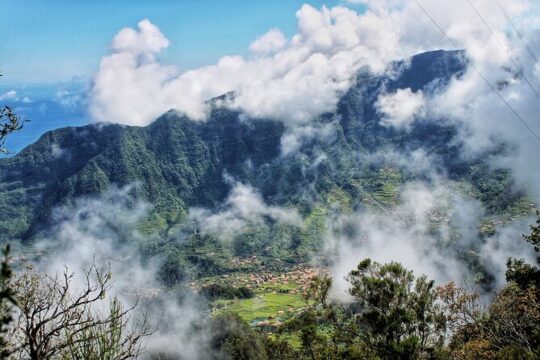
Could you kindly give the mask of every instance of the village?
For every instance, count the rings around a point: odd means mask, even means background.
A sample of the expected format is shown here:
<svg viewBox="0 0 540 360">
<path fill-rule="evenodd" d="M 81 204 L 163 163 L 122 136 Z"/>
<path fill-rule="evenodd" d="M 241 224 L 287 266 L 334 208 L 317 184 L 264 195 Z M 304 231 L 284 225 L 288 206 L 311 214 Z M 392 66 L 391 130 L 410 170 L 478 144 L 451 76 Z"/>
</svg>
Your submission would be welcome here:
<svg viewBox="0 0 540 360">
<path fill-rule="evenodd" d="M 255 327 L 260 328 L 266 332 L 271 332 L 277 329 L 286 320 L 299 313 L 306 304 L 305 295 L 310 284 L 315 277 L 328 275 L 328 270 L 308 264 L 285 264 L 278 269 L 271 265 L 265 265 L 262 258 L 255 256 L 244 258 L 234 258 L 230 260 L 240 269 L 258 267 L 258 272 L 248 272 L 240 271 L 215 277 L 203 279 L 189 284 L 193 291 L 204 293 L 205 289 L 218 284 L 223 287 L 240 288 L 249 289 L 253 297 L 241 299 L 217 299 L 212 302 L 212 314 L 217 315 L 224 312 L 231 312 L 238 315 Z"/>
</svg>

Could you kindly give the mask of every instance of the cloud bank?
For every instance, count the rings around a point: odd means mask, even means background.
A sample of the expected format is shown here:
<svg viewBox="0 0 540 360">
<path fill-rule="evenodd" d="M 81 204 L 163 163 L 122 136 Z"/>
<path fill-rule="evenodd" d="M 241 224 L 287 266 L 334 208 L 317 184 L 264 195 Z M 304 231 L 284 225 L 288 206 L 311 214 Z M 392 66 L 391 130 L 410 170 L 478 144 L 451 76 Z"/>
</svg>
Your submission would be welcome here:
<svg viewBox="0 0 540 360">
<path fill-rule="evenodd" d="M 327 220 L 328 231 L 325 243 L 325 253 L 331 260 L 330 273 L 333 279 L 333 296 L 339 300 L 347 300 L 347 290 L 350 284 L 345 280 L 346 275 L 355 268 L 360 260 L 367 258 L 383 263 L 394 261 L 400 262 L 407 268 L 415 271 L 416 275 L 424 274 L 442 284 L 454 281 L 461 283 L 475 284 L 478 275 L 468 267 L 463 253 L 469 254 L 469 262 L 474 260 L 481 264 L 489 277 L 494 280 L 493 287 L 499 289 L 505 282 L 504 274 L 508 257 L 524 258 L 531 263 L 535 263 L 532 247 L 520 238 L 520 234 L 526 232 L 531 219 L 503 226 L 496 234 L 484 239 L 480 236 L 479 229 L 484 216 L 484 212 L 479 202 L 454 190 L 450 182 L 438 180 L 430 184 L 419 182 L 405 184 L 400 194 L 400 205 L 390 210 L 366 209 L 350 214 L 340 214 Z"/>
<path fill-rule="evenodd" d="M 266 219 L 293 225 L 301 226 L 302 220 L 296 210 L 277 206 L 267 205 L 261 195 L 251 186 L 236 182 L 233 187 L 224 203 L 217 211 L 200 208 L 194 208 L 190 209 L 190 219 L 196 222 L 202 233 L 212 234 L 223 239 L 229 239 L 233 236 L 241 231 L 246 225 L 257 225 L 262 226 Z"/>
<path fill-rule="evenodd" d="M 378 1 L 356 0 L 366 6 L 365 12 L 358 13 L 344 6 L 315 8 L 305 4 L 297 11 L 297 32 L 289 38 L 277 29 L 271 29 L 254 40 L 250 47 L 251 55 L 244 57 L 236 55 L 223 56 L 216 64 L 183 72 L 160 62 L 160 54 L 171 45 L 165 35 L 148 20 L 141 21 L 136 28 L 123 28 L 113 39 L 109 54 L 103 57 L 90 94 L 90 112 L 96 120 L 143 126 L 150 123 L 170 108 L 174 108 L 196 120 L 204 120 L 208 111 L 205 101 L 233 90 L 236 98 L 226 106 L 238 109 L 255 118 L 271 118 L 283 121 L 288 130 L 284 141 L 284 153 L 296 151 L 306 135 L 317 136 L 313 120 L 322 113 L 334 110 L 340 97 L 354 83 L 357 70 L 366 67 L 375 73 L 383 73 L 391 61 L 408 57 L 426 50 L 464 48 L 470 63 L 467 73 L 455 80 L 444 90 L 435 88 L 431 94 L 402 90 L 381 96 L 378 103 L 383 125 L 406 129 L 416 117 L 451 119 L 460 127 L 465 156 L 474 156 L 506 142 L 516 149 L 507 162 L 521 181 L 530 184 L 540 183 L 540 171 L 529 171 L 528 165 L 534 161 L 528 154 L 538 153 L 537 141 L 482 79 L 488 80 L 536 132 L 540 134 L 540 122 L 535 115 L 540 111 L 540 105 L 526 80 L 540 91 L 540 65 L 533 61 L 501 11 L 491 0 L 476 1 L 473 5 L 482 16 L 481 20 L 466 0 L 447 2 L 424 0 L 419 2 L 452 41 L 445 37 L 414 1 L 398 0 Z M 530 0 L 516 0 L 503 5 L 535 52 L 540 54 L 540 5 Z M 539 200 L 540 191 L 533 190 Z"/>
<path fill-rule="evenodd" d="M 297 13 L 298 32 L 288 40 L 278 29 L 272 29 L 258 38 L 250 45 L 251 55 L 247 59 L 240 56 L 223 56 L 217 64 L 179 73 L 174 67 L 162 65 L 159 61 L 159 53 L 169 46 L 169 42 L 156 26 L 146 19 L 140 22 L 137 29 L 124 28 L 113 39 L 111 53 L 102 59 L 99 70 L 95 77 L 90 109 L 95 119 L 134 125 L 146 125 L 170 108 L 174 108 L 195 119 L 203 119 L 205 115 L 205 101 L 230 91 L 236 91 L 235 105 L 253 117 L 267 117 L 282 120 L 287 124 L 306 123 L 321 113 L 334 108 L 341 94 L 349 87 L 355 73 L 361 66 L 368 65 L 378 71 L 382 70 L 386 61 L 398 57 L 397 39 L 393 33 L 379 30 L 392 25 L 384 18 L 374 14 L 360 15 L 346 7 L 323 8 L 319 10 L 304 4 Z"/>
<path fill-rule="evenodd" d="M 414 92 L 409 88 L 405 89 L 398 89 L 395 93 L 389 94 L 383 94 L 379 96 L 376 104 L 377 110 L 382 116 L 381 123 L 386 126 L 392 126 L 397 128 L 408 129 L 415 118 L 423 116 L 425 113 L 425 101 L 422 91 Z"/>
<path fill-rule="evenodd" d="M 397 0 L 353 0 L 366 6 L 367 10 L 361 14 L 343 6 L 315 8 L 304 4 L 297 13 L 297 32 L 289 38 L 275 28 L 258 37 L 250 46 L 250 56 L 224 56 L 216 64 L 182 72 L 161 63 L 159 56 L 170 44 L 158 28 L 147 20 L 140 22 L 137 29 L 123 28 L 113 40 L 110 53 L 103 58 L 92 89 L 90 110 L 96 119 L 134 125 L 146 125 L 171 107 L 196 120 L 204 120 L 207 113 L 205 100 L 231 91 L 235 92 L 234 102 L 228 105 L 254 118 L 270 118 L 282 121 L 287 128 L 281 144 L 285 154 L 296 152 L 304 139 L 321 134 L 315 120 L 321 113 L 334 110 L 340 97 L 354 82 L 358 69 L 369 68 L 374 74 L 384 74 L 390 61 L 406 58 L 423 51 L 438 49 L 464 49 L 469 63 L 467 71 L 444 88 L 435 86 L 427 92 L 402 89 L 382 94 L 376 102 L 382 125 L 406 131 L 418 117 L 426 121 L 445 119 L 456 125 L 462 157 L 466 159 L 480 156 L 504 145 L 505 153 L 489 159 L 493 166 L 511 168 L 518 186 L 530 191 L 536 201 L 540 201 L 540 163 L 536 158 L 540 150 L 540 143 L 501 100 L 500 95 L 523 118 L 534 132 L 540 135 L 540 102 L 532 87 L 540 91 L 540 64 L 532 59 L 501 11 L 492 0 L 474 1 L 475 8 L 482 16 L 481 20 L 467 0 L 444 2 L 437 0 L 418 1 L 438 25 L 433 24 L 415 1 Z M 453 278 L 453 265 L 445 269 L 445 252 L 427 253 L 427 249 L 440 249 L 430 234 L 428 217 L 439 190 L 422 188 L 404 192 L 405 203 L 397 211 L 416 213 L 413 227 L 394 214 L 388 220 L 371 213 L 356 214 L 353 219 L 367 234 L 363 244 L 357 236 L 340 250 L 344 259 L 376 255 L 378 260 L 399 260 L 420 272 L 438 273 L 441 280 Z M 281 216 L 256 199 L 256 190 L 241 186 L 231 194 L 220 213 L 195 208 L 191 215 L 207 222 L 208 229 L 221 230 L 220 224 L 227 222 L 241 226 L 254 217 Z M 535 53 L 540 55 L 540 4 L 529 0 L 517 0 L 503 4 Z M 243 201 L 259 209 L 252 213 L 241 206 Z M 421 200 L 407 203 L 407 194 L 413 193 Z M 404 250 L 402 243 L 417 251 L 412 254 Z M 336 219 L 336 227 L 347 218 Z M 387 253 L 376 252 L 381 246 Z M 486 82 L 495 87 L 495 92 Z"/>
<path fill-rule="evenodd" d="M 147 313 L 151 326 L 157 330 L 142 341 L 146 350 L 143 359 L 151 359 L 158 354 L 166 354 L 172 358 L 191 359 L 204 359 L 209 357 L 205 329 L 195 331 L 195 325 L 200 326 L 204 321 L 207 309 L 205 300 L 187 292 L 185 296 L 179 299 L 174 292 L 168 292 L 158 280 L 159 258 L 143 259 L 136 244 L 145 237 L 137 231 L 137 226 L 148 213 L 150 206 L 133 195 L 134 185 L 121 188 L 111 188 L 100 196 L 79 199 L 73 204 L 56 209 L 53 214 L 54 225 L 47 237 L 42 237 L 35 245 L 33 252 L 41 255 L 35 265 L 37 270 L 50 274 L 61 274 L 66 267 L 75 274 L 74 286 L 84 287 L 84 279 L 81 275 L 94 263 L 100 270 L 109 264 L 112 275 L 112 287 L 107 294 L 107 299 L 99 303 L 106 310 L 112 297 L 117 296 L 127 308 L 138 301 L 138 305 L 132 314 Z M 134 322 L 137 316 L 132 316 Z"/>
</svg>

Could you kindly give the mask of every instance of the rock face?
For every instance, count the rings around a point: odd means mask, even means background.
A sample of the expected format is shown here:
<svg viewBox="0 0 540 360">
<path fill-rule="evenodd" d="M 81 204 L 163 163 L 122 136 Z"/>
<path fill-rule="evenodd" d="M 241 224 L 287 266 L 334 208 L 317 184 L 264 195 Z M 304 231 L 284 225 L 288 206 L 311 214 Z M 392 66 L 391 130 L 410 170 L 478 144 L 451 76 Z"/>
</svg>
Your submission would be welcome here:
<svg viewBox="0 0 540 360">
<path fill-rule="evenodd" d="M 407 151 L 423 148 L 440 157 L 441 163 L 451 176 L 458 178 L 467 177 L 470 164 L 460 160 L 452 140 L 457 130 L 443 121 L 415 121 L 409 132 L 382 126 L 374 104 L 381 93 L 409 88 L 414 91 L 433 92 L 464 71 L 467 63 L 462 52 L 436 51 L 415 56 L 407 62 L 394 62 L 395 76 L 374 76 L 366 70 L 358 73 L 355 84 L 341 98 L 335 112 L 322 115 L 314 121 L 314 126 L 329 126 L 332 130 L 330 136 L 313 138 L 305 142 L 299 152 L 288 156 L 281 156 L 281 139 L 286 129 L 282 123 L 268 119 L 247 119 L 239 112 L 214 106 L 207 122 L 195 122 L 171 110 L 146 127 L 133 127 L 110 124 L 101 124 L 58 129 L 47 133 L 16 156 L 0 160 L 0 238 L 28 239 L 48 224 L 53 207 L 73 202 L 78 197 L 101 193 L 112 184 L 120 186 L 136 183 L 137 194 L 152 204 L 154 213 L 159 214 L 175 209 L 185 210 L 192 206 L 213 207 L 225 198 L 231 185 L 222 175 L 226 174 L 239 181 L 251 184 L 261 191 L 266 201 L 278 204 L 290 203 L 300 205 L 307 197 L 314 199 L 338 187 L 355 196 L 351 183 L 370 177 L 374 169 L 359 156 L 389 149 Z"/>
</svg>

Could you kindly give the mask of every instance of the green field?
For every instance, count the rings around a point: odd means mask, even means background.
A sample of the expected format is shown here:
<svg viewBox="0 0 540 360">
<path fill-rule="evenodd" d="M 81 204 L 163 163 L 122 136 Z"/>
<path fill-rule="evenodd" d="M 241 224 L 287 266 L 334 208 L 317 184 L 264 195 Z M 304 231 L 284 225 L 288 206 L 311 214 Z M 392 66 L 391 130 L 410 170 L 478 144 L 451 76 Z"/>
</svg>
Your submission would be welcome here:
<svg viewBox="0 0 540 360">
<path fill-rule="evenodd" d="M 236 314 L 248 322 L 259 321 L 265 320 L 271 318 L 277 318 L 281 319 L 290 315 L 292 310 L 294 311 L 304 306 L 305 302 L 301 295 L 297 294 L 283 293 L 258 293 L 254 298 L 233 300 L 218 300 L 214 303 L 216 315 L 223 312 L 231 312 Z M 279 314 L 280 310 L 284 313 Z"/>
</svg>

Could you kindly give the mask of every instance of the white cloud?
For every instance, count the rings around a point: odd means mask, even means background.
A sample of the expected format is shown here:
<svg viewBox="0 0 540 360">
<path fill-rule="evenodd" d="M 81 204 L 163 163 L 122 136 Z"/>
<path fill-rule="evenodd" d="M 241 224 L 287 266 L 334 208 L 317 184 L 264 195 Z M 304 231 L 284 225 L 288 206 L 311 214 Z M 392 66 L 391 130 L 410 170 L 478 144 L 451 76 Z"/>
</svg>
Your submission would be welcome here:
<svg viewBox="0 0 540 360">
<path fill-rule="evenodd" d="M 335 123 L 331 122 L 332 123 L 320 124 L 310 124 L 287 129 L 281 138 L 281 152 L 282 156 L 285 156 L 293 154 L 297 152 L 305 142 L 316 138 L 320 140 L 328 142 L 336 137 L 335 127 Z"/>
<path fill-rule="evenodd" d="M 10 90 L 4 93 L 5 94 L 0 95 L 0 100 L 16 100 L 18 99 L 17 92 L 14 90 Z"/>
<path fill-rule="evenodd" d="M 95 77 L 90 106 L 91 112 L 96 119 L 145 126 L 170 108 L 174 108 L 200 121 L 206 116 L 204 101 L 230 91 L 236 91 L 235 106 L 253 117 L 268 117 L 282 120 L 288 129 L 282 142 L 284 153 L 297 149 L 313 127 L 312 119 L 323 112 L 333 110 L 341 94 L 347 90 L 359 68 L 367 66 L 377 73 L 383 72 L 389 61 L 406 57 L 425 50 L 454 48 L 414 1 L 390 0 L 385 1 L 362 1 L 368 8 L 362 15 L 342 6 L 317 9 L 306 4 L 297 11 L 298 31 L 287 41 L 275 29 L 255 40 L 251 47 L 255 52 L 254 57 L 224 56 L 215 64 L 180 73 L 177 68 L 159 63 L 159 54 L 170 44 L 164 35 L 147 20 L 140 23 L 137 30 L 127 28 L 120 31 L 113 41 L 111 54 L 105 56 Z M 540 200 L 540 164 L 532 157 L 540 151 L 536 141 L 484 82 L 475 69 L 479 69 L 492 84 L 508 84 L 500 92 L 536 132 L 540 134 L 539 102 L 523 78 L 517 76 L 510 59 L 514 58 L 536 88 L 540 90 L 540 72 L 508 24 L 502 12 L 489 0 L 480 0 L 473 3 L 497 36 L 492 35 L 465 0 L 442 2 L 438 0 L 424 0 L 420 2 L 457 46 L 466 50 L 469 60 L 474 64 L 462 77 L 451 81 L 449 88 L 422 94 L 424 106 L 419 92 L 400 90 L 391 96 L 379 98 L 387 125 L 407 126 L 418 112 L 434 119 L 448 118 L 460 127 L 465 156 L 478 154 L 504 141 L 516 149 L 510 158 L 501 160 L 513 168 L 520 184 L 527 184 Z M 540 18 L 539 4 L 529 0 L 517 0 L 503 4 L 536 53 L 540 54 L 540 31 L 529 24 L 537 24 Z"/>
<path fill-rule="evenodd" d="M 134 55 L 141 55 L 146 54 L 151 55 L 156 54 L 169 46 L 169 42 L 155 25 L 152 24 L 149 20 L 145 19 L 138 23 L 139 32 L 131 28 L 123 28 L 114 38 L 112 44 L 112 50 L 116 52 L 128 52 Z"/>
<path fill-rule="evenodd" d="M 83 275 L 94 263 L 100 270 L 108 264 L 111 270 L 113 278 L 112 288 L 108 289 L 104 301 L 94 305 L 107 307 L 112 296 L 117 296 L 127 308 L 135 302 L 139 305 L 130 313 L 131 317 L 128 321 L 134 325 L 138 314 L 144 313 L 155 330 L 150 336 L 141 340 L 146 352 L 146 358 L 159 353 L 167 353 L 176 358 L 182 356 L 191 359 L 208 359 L 206 331 L 194 332 L 194 325 L 202 323 L 203 317 L 204 299 L 191 296 L 187 292 L 181 301 L 167 292 L 158 280 L 159 259 L 153 258 L 143 260 L 143 255 L 139 253 L 137 243 L 143 239 L 136 226 L 148 215 L 149 204 L 133 198 L 133 185 L 120 189 L 113 187 L 98 197 L 79 199 L 72 205 L 56 209 L 53 214 L 54 225 L 49 237 L 41 239 L 34 247 L 34 252 L 42 254 L 35 265 L 38 270 L 50 275 L 61 274 L 66 267 L 75 274 L 73 286 L 85 286 Z M 157 297 L 138 302 L 138 297 L 150 294 Z"/>
<path fill-rule="evenodd" d="M 494 277 L 496 287 L 504 284 L 505 263 L 508 257 L 525 258 L 530 261 L 534 261 L 531 245 L 520 239 L 520 233 L 527 230 L 527 222 L 523 221 L 501 229 L 497 234 L 485 240 L 481 239 L 478 232 L 484 213 L 479 202 L 456 191 L 450 182 L 435 180 L 435 184 L 411 183 L 405 185 L 400 194 L 401 202 L 396 208 L 382 211 L 378 209 L 369 209 L 346 215 L 340 214 L 327 220 L 329 230 L 326 239 L 326 253 L 334 257 L 330 272 L 334 280 L 333 295 L 336 299 L 347 301 L 347 290 L 349 285 L 345 280 L 346 275 L 364 258 L 370 258 L 380 263 L 399 262 L 419 275 L 424 274 L 442 284 L 452 281 L 474 283 L 474 274 L 468 269 L 457 251 L 478 249 L 477 258 L 487 272 Z"/>
<path fill-rule="evenodd" d="M 298 31 L 288 43 L 279 30 L 271 30 L 251 44 L 254 58 L 244 58 L 240 56 L 223 56 L 217 64 L 179 73 L 174 67 L 162 65 L 157 56 L 169 43 L 155 26 L 146 21 L 140 22 L 138 30 L 126 28 L 120 31 L 113 41 L 112 53 L 102 59 L 99 70 L 95 77 L 90 110 L 96 120 L 111 121 L 134 125 L 145 125 L 170 108 L 174 108 L 195 119 L 205 119 L 204 101 L 230 91 L 236 91 L 235 105 L 253 117 L 267 117 L 282 120 L 287 125 L 304 124 L 323 112 L 333 110 L 340 96 L 350 85 L 356 71 L 363 65 L 369 65 L 377 71 L 383 70 L 385 62 L 402 54 L 397 44 L 398 39 L 392 31 L 380 32 L 382 28 L 392 29 L 392 24 L 383 18 L 374 16 L 361 16 L 345 7 L 323 8 L 319 10 L 305 4 L 297 13 Z"/>
<path fill-rule="evenodd" d="M 259 55 L 265 56 L 278 51 L 285 47 L 287 40 L 283 33 L 278 29 L 271 29 L 266 33 L 258 38 L 252 43 L 250 45 L 250 49 L 254 54 Z"/>
<path fill-rule="evenodd" d="M 413 121 L 418 117 L 422 117 L 425 113 L 425 101 L 422 91 L 412 92 L 410 88 L 405 89 L 398 89 L 395 93 L 387 94 L 381 94 L 378 99 L 376 105 L 378 112 L 382 114 L 381 123 L 386 126 L 392 126 L 398 128 L 408 129 Z"/>
<path fill-rule="evenodd" d="M 266 218 L 270 218 L 276 221 L 294 225 L 301 226 L 302 221 L 300 216 L 294 209 L 290 209 L 277 206 L 267 205 L 261 195 L 251 186 L 235 182 L 232 189 L 220 210 L 216 212 L 207 209 L 199 208 L 194 208 L 190 209 L 190 218 L 198 223 L 200 228 L 203 233 L 210 233 L 224 239 L 230 238 L 243 229 L 246 225 L 263 224 Z"/>
<path fill-rule="evenodd" d="M 0 101 L 5 100 L 9 100 L 23 103 L 28 104 L 28 103 L 32 103 L 33 101 L 30 97 L 26 96 L 22 97 L 18 94 L 16 90 L 10 90 L 0 95 Z"/>
</svg>

